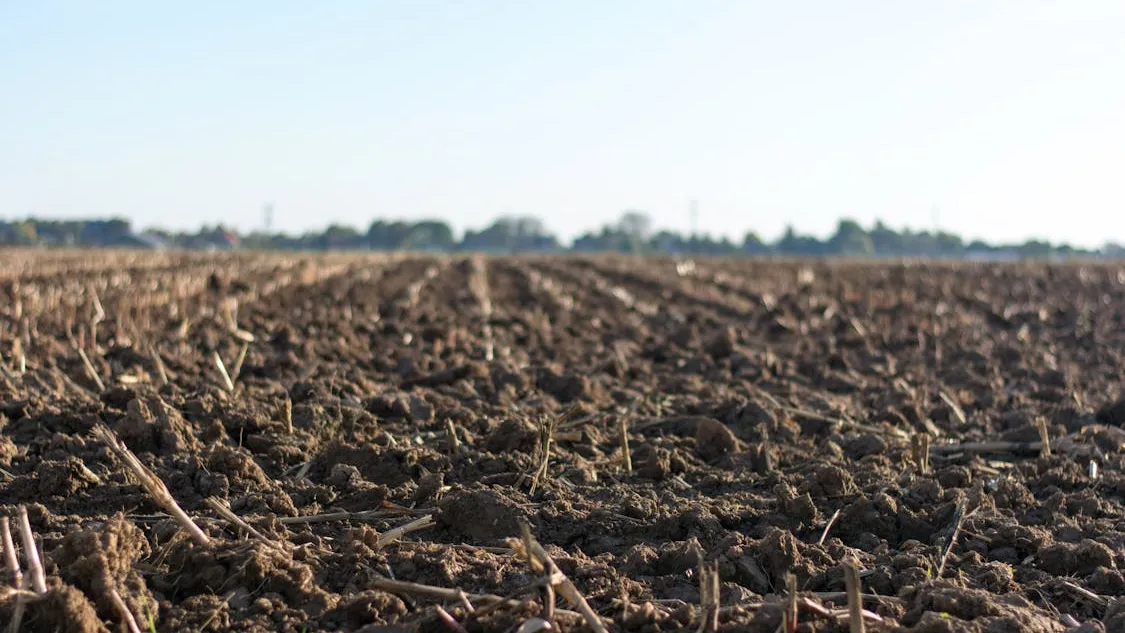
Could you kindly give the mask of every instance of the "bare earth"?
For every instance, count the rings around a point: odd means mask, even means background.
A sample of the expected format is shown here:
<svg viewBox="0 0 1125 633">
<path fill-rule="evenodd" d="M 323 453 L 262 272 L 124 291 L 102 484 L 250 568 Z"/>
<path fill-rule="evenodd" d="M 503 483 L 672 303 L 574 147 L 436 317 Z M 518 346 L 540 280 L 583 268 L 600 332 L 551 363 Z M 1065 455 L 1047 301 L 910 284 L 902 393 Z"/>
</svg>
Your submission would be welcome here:
<svg viewBox="0 0 1125 633">
<path fill-rule="evenodd" d="M 143 631 L 166 633 L 220 631 L 578 631 L 855 631 L 861 615 L 869 631 L 1125 631 L 1125 471 L 1125 402 L 1118 391 L 1125 371 L 1125 267 L 1093 264 L 1013 265 L 872 263 L 586 258 L 497 258 L 358 255 L 151 254 L 6 251 L 0 259 L 0 515 L 8 517 L 23 580 L 18 591 L 0 556 L 0 628 L 19 617 L 22 631 Z M 143 486 L 117 441 L 155 475 L 192 521 L 182 524 Z M 42 587 L 21 541 L 21 507 L 42 556 Z M 849 616 L 845 572 L 855 566 L 863 614 Z"/>
</svg>

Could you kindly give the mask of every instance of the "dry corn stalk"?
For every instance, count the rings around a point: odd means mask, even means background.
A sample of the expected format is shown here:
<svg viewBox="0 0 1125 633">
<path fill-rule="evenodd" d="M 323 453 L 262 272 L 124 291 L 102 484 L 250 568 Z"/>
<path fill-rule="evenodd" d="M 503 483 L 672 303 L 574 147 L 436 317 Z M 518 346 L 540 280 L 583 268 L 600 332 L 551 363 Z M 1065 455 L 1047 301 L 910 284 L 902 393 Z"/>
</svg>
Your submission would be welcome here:
<svg viewBox="0 0 1125 633">
<path fill-rule="evenodd" d="M 13 588 L 18 589 L 23 585 L 23 575 L 19 564 L 16 550 L 10 528 L 10 522 L 8 516 L 0 517 L 0 547 L 3 551 L 3 556 L 5 564 L 7 580 Z"/>
<path fill-rule="evenodd" d="M 132 451 L 122 444 L 111 430 L 100 423 L 93 430 L 95 436 L 104 443 L 120 459 L 141 485 L 153 498 L 156 503 L 176 519 L 196 543 L 202 546 L 210 545 L 210 539 L 177 503 L 162 481 L 143 464 Z"/>
<path fill-rule="evenodd" d="M 26 576 L 17 591 L 15 604 L 12 610 L 11 619 L 8 629 L 8 633 L 18 633 L 21 629 L 22 620 L 28 599 L 34 597 L 33 593 L 27 591 L 27 584 L 28 580 Z"/>
<path fill-rule="evenodd" d="M 254 342 L 255 338 L 252 333 L 240 328 L 237 322 L 238 305 L 238 300 L 234 298 L 228 298 L 224 303 L 221 315 L 228 330 L 236 340 L 246 344 Z"/>
<path fill-rule="evenodd" d="M 13 317 L 17 320 L 21 319 L 23 315 L 23 304 L 21 287 L 18 281 L 12 283 L 11 288 L 13 311 Z"/>
<path fill-rule="evenodd" d="M 98 348 L 97 345 L 97 337 L 98 325 L 103 321 L 106 314 L 93 283 L 91 282 L 87 287 L 93 309 L 93 313 L 90 318 L 89 325 L 90 336 L 89 343 L 90 349 L 96 352 Z"/>
<path fill-rule="evenodd" d="M 493 308 L 490 296 L 490 292 L 485 261 L 480 257 L 474 257 L 470 263 L 472 270 L 472 277 L 470 281 L 471 291 L 477 299 L 483 322 L 482 329 L 482 336 L 485 350 L 484 355 L 486 361 L 491 362 L 494 358 L 494 345 L 491 321 L 493 314 Z"/>
<path fill-rule="evenodd" d="M 530 529 L 527 524 L 523 523 L 520 528 L 523 534 L 523 539 L 509 539 L 509 546 L 524 556 L 535 570 L 545 573 L 549 580 L 549 584 L 571 604 L 585 619 L 588 625 L 597 633 L 608 633 L 598 614 L 593 610 L 574 584 L 565 576 L 545 550 L 530 534 Z"/>
<path fill-rule="evenodd" d="M 540 482 L 548 473 L 551 449 L 554 440 L 555 432 L 559 424 L 566 422 L 577 417 L 581 410 L 578 404 L 574 404 L 560 415 L 551 417 L 542 425 L 539 446 L 539 463 L 531 479 L 530 494 L 534 494 L 538 487 Z"/>
<path fill-rule="evenodd" d="M 37 546 L 30 525 L 26 507 L 21 505 L 19 511 L 19 524 L 18 529 L 20 534 L 31 585 L 35 592 L 41 594 L 46 593 L 47 589 L 44 571 L 40 560 Z"/>
<path fill-rule="evenodd" d="M 126 625 L 130 633 L 142 633 L 133 614 L 128 608 L 116 588 L 111 587 L 109 591 L 110 597 L 120 616 Z"/>
</svg>

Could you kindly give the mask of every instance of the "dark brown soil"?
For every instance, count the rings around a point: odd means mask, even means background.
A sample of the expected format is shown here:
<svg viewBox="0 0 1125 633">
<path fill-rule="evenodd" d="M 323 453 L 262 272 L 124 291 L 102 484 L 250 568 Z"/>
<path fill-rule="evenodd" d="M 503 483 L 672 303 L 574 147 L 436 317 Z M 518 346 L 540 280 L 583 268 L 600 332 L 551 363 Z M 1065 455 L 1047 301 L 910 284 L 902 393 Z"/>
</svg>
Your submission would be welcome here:
<svg viewBox="0 0 1125 633">
<path fill-rule="evenodd" d="M 719 630 L 773 632 L 783 628 L 787 576 L 793 574 L 799 594 L 796 631 L 847 631 L 844 566 L 857 565 L 871 631 L 1125 631 L 1125 469 L 1125 391 L 1125 267 L 1101 264 L 999 265 L 698 260 L 689 268 L 667 258 L 471 258 L 5 252 L 0 267 L 0 515 L 16 518 L 24 506 L 42 553 L 49 591 L 42 595 L 0 587 L 0 627 L 22 609 L 22 631 L 127 631 L 115 591 L 143 632 L 512 631 L 544 613 L 539 573 L 515 551 L 524 523 L 611 631 L 697 630 L 705 620 L 700 601 L 700 563 L 719 569 Z M 106 425 L 155 473 L 211 541 L 201 546 L 152 499 L 92 429 Z M 590 629 L 560 593 L 553 628 Z M 386 543 L 387 531 L 428 515 L 433 524 Z M 226 521 L 207 501 L 224 501 L 256 534 Z M 236 380 L 230 393 L 213 361 L 216 351 Z M 244 345 L 224 315 L 228 309 L 253 341 Z M 104 388 L 87 371 L 78 349 L 83 348 Z M 1053 440 L 1049 456 L 1039 443 L 1042 430 Z M 621 450 L 624 424 L 632 469 Z M 498 607 L 486 595 L 514 597 Z"/>
</svg>

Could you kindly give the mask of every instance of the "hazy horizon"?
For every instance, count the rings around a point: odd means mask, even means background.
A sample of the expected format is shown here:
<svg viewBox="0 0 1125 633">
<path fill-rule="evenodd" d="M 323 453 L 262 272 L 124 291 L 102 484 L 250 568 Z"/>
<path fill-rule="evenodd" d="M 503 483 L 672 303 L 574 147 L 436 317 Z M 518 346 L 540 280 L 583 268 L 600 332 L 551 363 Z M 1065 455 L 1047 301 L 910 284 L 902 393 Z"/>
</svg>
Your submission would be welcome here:
<svg viewBox="0 0 1125 633">
<path fill-rule="evenodd" d="M 274 206 L 274 230 L 295 233 L 339 223 L 364 228 L 375 218 L 446 218 L 459 233 L 506 214 L 538 216 L 566 242 L 631 208 L 647 211 L 658 229 L 690 230 L 689 205 L 697 199 L 699 231 L 739 239 L 749 229 L 772 241 L 791 223 L 801 232 L 825 237 L 844 216 L 869 227 L 878 218 L 893 228 L 941 229 L 998 243 L 1040 238 L 1092 248 L 1125 237 L 1125 64 L 1125 3 L 1093 0 L 1075 3 L 954 1 L 930 4 L 730 1 L 533 4 L 497 0 L 473 5 L 421 0 L 364 3 L 349 0 L 323 5 L 255 2 L 193 4 L 181 12 L 137 2 L 8 4 L 0 6 L 0 74 L 7 96 L 0 104 L 0 218 L 124 216 L 140 228 L 192 229 L 221 222 L 247 232 L 262 227 L 264 205 Z"/>
</svg>

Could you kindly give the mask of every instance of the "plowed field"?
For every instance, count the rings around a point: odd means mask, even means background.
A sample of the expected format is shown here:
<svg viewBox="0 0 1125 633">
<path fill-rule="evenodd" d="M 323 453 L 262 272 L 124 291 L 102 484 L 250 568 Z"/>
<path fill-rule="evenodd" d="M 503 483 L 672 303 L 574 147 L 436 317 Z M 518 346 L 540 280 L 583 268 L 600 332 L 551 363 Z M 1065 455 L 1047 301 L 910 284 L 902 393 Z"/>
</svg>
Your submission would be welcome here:
<svg viewBox="0 0 1125 633">
<path fill-rule="evenodd" d="M 0 628 L 18 620 L 20 631 L 288 632 L 466 631 L 855 631 L 861 618 L 869 631 L 1125 631 L 1125 489 L 1122 378 L 1125 373 L 1125 267 L 1102 264 L 965 264 L 599 257 L 450 257 L 403 255 L 152 254 L 0 252 L 0 516 L 7 517 L 18 574 L 0 556 Z"/>
</svg>

